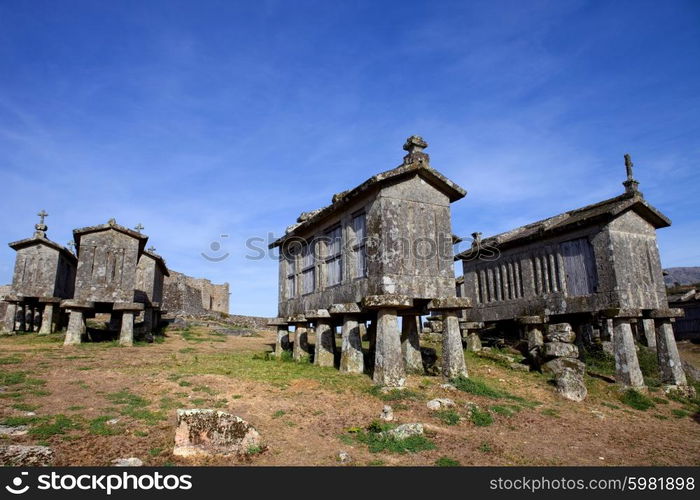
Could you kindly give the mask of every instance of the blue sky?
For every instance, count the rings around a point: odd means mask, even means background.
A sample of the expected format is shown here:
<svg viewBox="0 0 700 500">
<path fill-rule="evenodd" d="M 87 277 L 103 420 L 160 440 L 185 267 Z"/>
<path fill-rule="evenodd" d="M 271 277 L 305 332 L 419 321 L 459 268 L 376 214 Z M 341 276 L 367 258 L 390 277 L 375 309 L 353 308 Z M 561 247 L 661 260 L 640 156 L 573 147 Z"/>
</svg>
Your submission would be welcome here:
<svg viewBox="0 0 700 500">
<path fill-rule="evenodd" d="M 331 195 L 401 163 L 404 138 L 419 133 L 429 142 L 432 165 L 468 190 L 469 196 L 453 205 L 453 230 L 462 236 L 478 230 L 488 235 L 621 193 L 624 176 L 623 153 L 631 153 L 644 196 L 675 222 L 658 234 L 664 267 L 700 265 L 700 63 L 700 2 L 593 1 L 441 2 L 176 1 L 58 2 L 0 0 L 0 241 L 9 242 L 31 235 L 40 208 L 48 211 L 49 238 L 65 244 L 74 228 L 106 222 L 111 216 L 127 227 L 142 223 L 153 244 L 174 270 L 231 284 L 231 312 L 272 316 L 276 314 L 277 274 L 274 259 L 246 260 L 246 239 L 279 234 L 303 211 L 329 204 Z M 0 249 L 0 282 L 10 282 L 14 252 L 4 245 Z M 202 253 L 231 256 L 217 264 L 203 259 Z M 209 244 L 220 239 L 223 247 L 214 253 Z"/>
</svg>

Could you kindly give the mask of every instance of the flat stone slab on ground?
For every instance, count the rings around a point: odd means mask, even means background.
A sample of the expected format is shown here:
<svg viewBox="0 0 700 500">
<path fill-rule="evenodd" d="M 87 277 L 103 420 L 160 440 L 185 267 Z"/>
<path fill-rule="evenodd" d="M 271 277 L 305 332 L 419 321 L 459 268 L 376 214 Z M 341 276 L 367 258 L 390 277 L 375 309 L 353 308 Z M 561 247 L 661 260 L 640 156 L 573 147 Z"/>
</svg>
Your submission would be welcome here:
<svg viewBox="0 0 700 500">
<path fill-rule="evenodd" d="M 20 436 L 28 434 L 28 427 L 25 425 L 12 426 L 0 425 L 0 436 Z"/>
<path fill-rule="evenodd" d="M 247 422 L 239 417 L 222 411 L 207 409 L 178 409 L 177 414 L 177 427 L 175 437 L 174 455 L 183 457 L 199 455 L 240 455 L 245 454 L 252 448 L 259 447 L 261 443 L 260 433 Z"/>
<path fill-rule="evenodd" d="M 116 459 L 111 462 L 113 466 L 124 467 L 138 467 L 143 466 L 143 462 L 139 459 L 135 457 L 131 457 L 129 458 L 120 458 Z"/>
<path fill-rule="evenodd" d="M 396 439 L 405 439 L 413 436 L 424 435 L 424 429 L 423 424 L 419 423 L 408 423 L 406 424 L 402 424 L 395 428 L 388 431 L 387 435 Z"/>
<path fill-rule="evenodd" d="M 47 466 L 52 464 L 54 458 L 54 454 L 51 448 L 45 446 L 23 445 L 7 445 L 5 446 L 0 446 L 0 465 L 5 466 Z"/>
</svg>

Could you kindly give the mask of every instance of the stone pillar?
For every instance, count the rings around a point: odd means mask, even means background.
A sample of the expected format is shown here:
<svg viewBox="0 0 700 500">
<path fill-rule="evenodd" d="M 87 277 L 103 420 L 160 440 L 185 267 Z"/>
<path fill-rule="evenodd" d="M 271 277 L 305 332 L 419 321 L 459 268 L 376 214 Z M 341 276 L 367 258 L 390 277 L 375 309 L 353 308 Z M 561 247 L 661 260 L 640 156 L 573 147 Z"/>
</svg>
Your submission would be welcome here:
<svg viewBox="0 0 700 500">
<path fill-rule="evenodd" d="M 523 326 L 525 338 L 527 343 L 528 357 L 533 366 L 537 368 L 543 363 L 544 329 L 547 319 L 540 316 L 525 316 L 518 318 L 518 322 Z"/>
<path fill-rule="evenodd" d="M 360 326 L 355 316 L 348 314 L 343 316 L 340 371 L 350 373 L 363 373 L 364 369 L 364 358 L 362 348 Z"/>
<path fill-rule="evenodd" d="M 5 316 L 2 325 L 0 325 L 0 331 L 4 333 L 10 333 L 14 332 L 15 328 L 15 322 L 17 311 L 17 304 L 8 301 Z"/>
<path fill-rule="evenodd" d="M 25 305 L 25 332 L 34 332 L 34 317 L 35 319 L 34 310 L 34 305 Z"/>
<path fill-rule="evenodd" d="M 319 366 L 328 367 L 333 367 L 335 360 L 335 338 L 333 330 L 331 326 L 329 310 L 324 309 L 305 311 L 304 316 L 308 319 L 315 321 L 315 335 L 314 364 Z"/>
<path fill-rule="evenodd" d="M 672 317 L 683 317 L 683 311 L 679 309 L 666 309 L 664 310 L 654 310 L 651 314 L 655 323 L 656 331 L 656 348 L 660 374 L 663 383 L 670 386 L 687 386 L 687 380 L 678 351 L 672 327 Z"/>
<path fill-rule="evenodd" d="M 639 365 L 634 338 L 629 317 L 614 317 L 613 322 L 614 333 L 613 340 L 613 347 L 616 369 L 616 379 L 619 384 L 635 388 L 641 388 L 645 387 L 644 380 Z"/>
<path fill-rule="evenodd" d="M 294 325 L 295 329 L 293 348 L 293 359 L 296 361 L 301 361 L 309 358 L 308 338 L 307 323 L 306 318 L 302 315 L 297 315 L 288 319 Z"/>
<path fill-rule="evenodd" d="M 86 332 L 84 313 L 82 309 L 71 309 L 69 313 L 69 321 L 64 341 L 64 345 L 73 345 L 80 344 L 82 335 Z"/>
<path fill-rule="evenodd" d="M 442 313 L 443 320 L 442 349 L 442 373 L 445 378 L 450 379 L 460 376 L 468 377 L 467 369 L 459 326 L 459 317 L 460 311 L 469 308 L 471 304 L 470 300 L 465 297 L 446 297 L 433 299 L 428 303 L 427 307 L 433 314 L 436 310 Z"/>
<path fill-rule="evenodd" d="M 468 376 L 462 343 L 461 334 L 459 328 L 459 310 L 444 310 L 444 326 L 442 348 L 442 354 L 443 358 L 442 367 L 443 377 L 450 379 L 460 376 Z"/>
<path fill-rule="evenodd" d="M 423 374 L 424 372 L 420 348 L 419 331 L 419 327 L 420 317 L 416 315 L 405 315 L 402 319 L 401 346 L 406 373 L 419 374 Z"/>
<path fill-rule="evenodd" d="M 17 308 L 17 315 L 16 319 L 15 330 L 25 332 L 27 327 L 26 322 L 26 313 L 24 304 L 19 304 Z"/>
<path fill-rule="evenodd" d="M 56 306 L 52 303 L 45 303 L 42 317 L 41 326 L 38 334 L 44 335 L 53 333 L 54 315 Z"/>
<path fill-rule="evenodd" d="M 119 345 L 128 347 L 133 346 L 134 328 L 134 318 L 135 314 L 134 311 L 123 311 L 122 316 L 121 327 L 119 341 Z"/>
<path fill-rule="evenodd" d="M 320 318 L 317 320 L 316 333 L 315 358 L 314 363 L 323 367 L 333 367 L 335 362 L 335 339 L 333 330 L 331 326 L 329 318 Z"/>
<path fill-rule="evenodd" d="M 375 358 L 373 378 L 374 383 L 381 386 L 392 387 L 402 387 L 405 382 L 405 373 L 402 355 L 400 335 L 398 327 L 397 316 L 397 310 L 390 308 L 379 308 L 377 312 Z"/>
<path fill-rule="evenodd" d="M 655 320 L 650 318 L 645 318 L 640 321 L 639 325 L 642 329 L 646 344 L 650 349 L 655 350 L 657 345 L 656 340 L 656 329 Z"/>
<path fill-rule="evenodd" d="M 290 350 L 290 346 L 288 324 L 283 318 L 275 318 L 266 325 L 270 327 L 275 327 L 276 331 L 276 340 L 274 353 L 275 357 L 280 358 L 283 352 Z"/>
<path fill-rule="evenodd" d="M 119 345 L 128 347 L 133 345 L 134 335 L 134 328 L 135 318 L 140 312 L 145 310 L 145 307 L 143 303 L 115 303 L 113 306 L 113 314 L 116 312 L 121 312 L 121 326 L 119 340 Z"/>
</svg>

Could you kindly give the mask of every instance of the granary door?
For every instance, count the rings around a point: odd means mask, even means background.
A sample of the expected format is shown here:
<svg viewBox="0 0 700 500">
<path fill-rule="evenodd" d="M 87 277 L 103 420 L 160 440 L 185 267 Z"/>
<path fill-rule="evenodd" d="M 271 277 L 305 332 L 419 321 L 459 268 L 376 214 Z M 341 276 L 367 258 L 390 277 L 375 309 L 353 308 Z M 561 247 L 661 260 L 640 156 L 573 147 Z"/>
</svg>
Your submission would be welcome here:
<svg viewBox="0 0 700 500">
<path fill-rule="evenodd" d="M 587 238 L 582 238 L 565 242 L 559 244 L 564 267 L 566 282 L 567 296 L 583 296 L 595 292 L 597 285 L 597 277 L 594 254 L 592 246 Z"/>
</svg>

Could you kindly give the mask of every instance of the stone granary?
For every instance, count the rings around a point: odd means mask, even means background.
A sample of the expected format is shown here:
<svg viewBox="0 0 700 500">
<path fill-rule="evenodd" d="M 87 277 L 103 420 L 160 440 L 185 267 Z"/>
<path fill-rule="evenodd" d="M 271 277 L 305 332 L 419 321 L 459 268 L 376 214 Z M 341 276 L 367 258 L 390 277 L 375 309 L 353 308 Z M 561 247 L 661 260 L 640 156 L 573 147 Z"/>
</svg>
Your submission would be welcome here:
<svg viewBox="0 0 700 500">
<path fill-rule="evenodd" d="M 700 339 L 700 295 L 695 287 L 682 293 L 675 294 L 668 297 L 670 307 L 679 309 L 683 311 L 684 315 L 676 320 L 674 327 L 675 336 L 677 340 L 695 340 Z"/>
<path fill-rule="evenodd" d="M 142 290 L 137 295 L 137 271 L 148 238 L 139 232 L 119 225 L 112 219 L 106 224 L 82 228 L 73 231 L 78 258 L 74 298 L 62 302 L 61 307 L 69 312 L 69 322 L 65 339 L 65 345 L 81 343 L 81 336 L 86 330 L 85 318 L 96 313 L 110 313 L 113 326 L 121 321 L 119 341 L 121 345 L 129 345 L 133 344 L 134 317 L 146 308 L 147 292 L 151 292 L 153 301 L 157 302 L 155 292 L 157 278 L 144 286 L 147 290 Z M 146 269 L 151 266 L 144 259 L 142 276 L 145 284 Z M 153 253 L 152 257 L 154 270 L 160 267 L 156 264 L 159 259 Z"/>
<path fill-rule="evenodd" d="M 294 359 L 308 355 L 307 329 L 314 325 L 316 335 L 315 363 L 324 366 L 334 366 L 335 326 L 342 325 L 340 369 L 347 372 L 363 372 L 365 368 L 360 334 L 369 320 L 370 353 L 373 357 L 373 379 L 379 386 L 403 386 L 406 372 L 423 371 L 419 342 L 419 316 L 430 311 L 443 311 L 444 323 L 442 371 L 447 376 L 467 375 L 457 315 L 469 304 L 455 295 L 450 204 L 464 197 L 467 192 L 429 166 L 429 156 L 422 151 L 428 146 L 420 137 L 411 136 L 403 147 L 407 152 L 402 164 L 394 169 L 378 174 L 356 187 L 333 196 L 331 205 L 301 215 L 270 248 L 280 248 L 279 281 L 279 317 L 270 324 L 278 327 L 277 353 L 289 342 L 288 325 L 295 326 Z M 403 325 L 399 331 L 398 317 Z"/>
<path fill-rule="evenodd" d="M 2 327 L 5 332 L 20 331 L 34 331 L 43 334 L 49 334 L 62 327 L 59 305 L 62 299 L 72 297 L 77 261 L 76 256 L 65 247 L 48 239 L 46 235 L 47 227 L 44 221 L 48 214 L 42 210 L 39 214 L 40 222 L 35 225 L 35 232 L 32 237 L 8 244 L 16 253 L 16 257 L 12 283 L 10 291 L 5 297 L 6 311 Z"/>
<path fill-rule="evenodd" d="M 157 254 L 155 247 L 150 247 L 142 253 L 139 259 L 136 272 L 136 287 L 134 299 L 135 303 L 144 303 L 143 320 L 142 322 L 144 333 L 149 333 L 160 324 L 161 316 L 166 312 L 163 308 L 163 297 L 164 281 L 165 277 L 169 276 L 169 271 L 163 258 Z"/>
<path fill-rule="evenodd" d="M 544 323 L 572 323 L 580 340 L 608 342 L 616 361 L 617 381 L 627 386 L 639 387 L 644 385 L 635 348 L 633 324 L 638 326 L 650 348 L 657 349 L 663 380 L 668 385 L 686 385 L 670 323 L 679 312 L 668 307 L 655 230 L 671 225 L 670 220 L 645 200 L 634 177 L 629 155 L 625 155 L 627 178 L 623 195 L 539 221 L 483 240 L 478 233 L 474 233 L 472 247 L 455 257 L 462 260 L 464 276 L 462 295 L 471 299 L 474 307 L 469 312 L 470 322 L 494 322 L 507 325 L 520 322 L 528 333 L 529 349 L 540 349 Z"/>
</svg>

